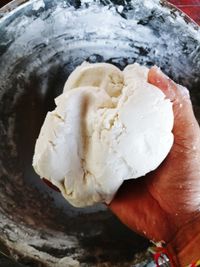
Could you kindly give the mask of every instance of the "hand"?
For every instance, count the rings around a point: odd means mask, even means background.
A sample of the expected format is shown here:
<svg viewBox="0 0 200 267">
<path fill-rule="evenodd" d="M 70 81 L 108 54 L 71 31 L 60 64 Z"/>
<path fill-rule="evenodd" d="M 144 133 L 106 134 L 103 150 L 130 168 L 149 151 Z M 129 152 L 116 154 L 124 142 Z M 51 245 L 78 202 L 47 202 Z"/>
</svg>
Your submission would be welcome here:
<svg viewBox="0 0 200 267">
<path fill-rule="evenodd" d="M 200 259 L 200 129 L 193 113 L 192 105 L 190 99 L 187 89 L 175 83 L 162 73 L 156 66 L 149 70 L 148 81 L 162 90 L 166 96 L 172 101 L 175 121 L 173 130 L 174 136 L 174 143 L 170 153 L 158 169 L 141 178 L 134 180 L 130 180 L 124 183 L 109 206 L 111 209 L 121 220 L 125 224 L 135 231 L 154 241 L 164 241 L 174 260 L 174 265 L 179 266 L 184 266 L 195 260 Z"/>
</svg>

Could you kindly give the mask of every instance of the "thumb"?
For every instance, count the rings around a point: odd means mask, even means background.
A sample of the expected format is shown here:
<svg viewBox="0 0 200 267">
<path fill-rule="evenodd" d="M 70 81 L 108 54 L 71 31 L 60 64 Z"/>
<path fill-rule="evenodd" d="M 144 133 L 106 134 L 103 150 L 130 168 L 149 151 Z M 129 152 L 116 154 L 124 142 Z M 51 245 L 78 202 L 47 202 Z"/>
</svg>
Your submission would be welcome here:
<svg viewBox="0 0 200 267">
<path fill-rule="evenodd" d="M 163 93 L 167 96 L 165 97 L 169 98 L 172 102 L 178 101 L 182 101 L 187 100 L 191 105 L 189 91 L 184 87 L 178 84 L 177 84 L 173 81 L 161 71 L 159 67 L 154 66 L 149 70 L 148 77 L 148 82 L 154 85 L 164 92 Z"/>
<path fill-rule="evenodd" d="M 174 82 L 162 72 L 159 68 L 154 66 L 149 70 L 148 77 L 148 82 L 154 85 L 160 89 L 166 96 L 166 97 L 170 99 L 173 104 L 174 118 L 174 127 L 173 131 L 175 136 L 175 142 L 181 143 L 182 146 L 186 144 L 191 145 L 191 141 L 198 135 L 199 137 L 199 126 L 193 112 L 192 104 L 190 98 L 189 91 L 184 87 Z"/>
</svg>

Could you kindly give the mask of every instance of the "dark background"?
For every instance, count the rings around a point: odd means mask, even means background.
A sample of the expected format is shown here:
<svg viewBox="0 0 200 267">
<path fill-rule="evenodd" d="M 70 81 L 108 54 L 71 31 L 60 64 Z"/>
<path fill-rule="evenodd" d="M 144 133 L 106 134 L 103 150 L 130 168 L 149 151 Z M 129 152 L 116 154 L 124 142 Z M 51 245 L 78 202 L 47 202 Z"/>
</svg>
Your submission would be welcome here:
<svg viewBox="0 0 200 267">
<path fill-rule="evenodd" d="M 1 7 L 8 3 L 9 2 L 11 1 L 5 0 L 0 0 L 0 7 Z"/>
</svg>

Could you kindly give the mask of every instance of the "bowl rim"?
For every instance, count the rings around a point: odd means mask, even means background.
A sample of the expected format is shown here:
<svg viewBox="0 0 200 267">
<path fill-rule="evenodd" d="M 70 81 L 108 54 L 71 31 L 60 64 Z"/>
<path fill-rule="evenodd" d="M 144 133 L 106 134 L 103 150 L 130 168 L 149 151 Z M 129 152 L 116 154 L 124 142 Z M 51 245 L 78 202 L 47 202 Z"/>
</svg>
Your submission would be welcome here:
<svg viewBox="0 0 200 267">
<path fill-rule="evenodd" d="M 200 25 L 199 25 L 188 15 L 179 8 L 166 0 L 159 0 L 160 5 L 161 5 L 175 12 L 178 12 L 180 16 L 184 19 L 186 23 L 192 25 L 194 29 L 198 30 L 199 28 L 200 30 Z M 18 8 L 22 5 L 26 3 L 30 2 L 30 0 L 12 0 L 12 1 L 8 3 L 4 6 L 0 8 L 0 20 L 8 15 L 13 11 Z M 33 1 L 37 1 L 39 0 L 35 0 Z"/>
<path fill-rule="evenodd" d="M 4 17 L 9 14 L 9 13 L 17 8 L 21 5 L 27 2 L 29 2 L 29 0 L 13 0 L 11 1 L 2 7 L 0 9 L 0 19 Z"/>
</svg>

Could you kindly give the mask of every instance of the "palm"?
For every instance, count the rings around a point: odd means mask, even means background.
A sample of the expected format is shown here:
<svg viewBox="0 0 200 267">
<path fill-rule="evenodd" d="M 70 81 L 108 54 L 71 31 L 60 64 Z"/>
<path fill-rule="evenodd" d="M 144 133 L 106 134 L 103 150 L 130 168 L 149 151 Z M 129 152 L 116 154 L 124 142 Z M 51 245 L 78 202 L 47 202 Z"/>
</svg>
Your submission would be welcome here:
<svg viewBox="0 0 200 267">
<path fill-rule="evenodd" d="M 199 127 L 194 117 L 190 101 L 187 94 L 182 94 L 176 85 L 168 79 L 160 74 L 154 67 L 149 73 L 149 78 L 150 82 L 156 85 L 170 98 L 173 103 L 174 115 L 175 115 L 174 132 L 175 140 L 169 155 L 156 171 L 150 173 L 144 177 L 137 180 L 131 180 L 125 183 L 120 189 L 110 206 L 114 213 L 126 224 L 132 229 L 146 236 L 150 239 L 156 241 L 162 241 L 169 242 L 181 225 L 186 224 L 196 212 L 199 206 L 200 187 L 198 178 L 200 173 L 199 161 L 200 157 L 200 149 L 199 144 L 200 132 Z"/>
</svg>

